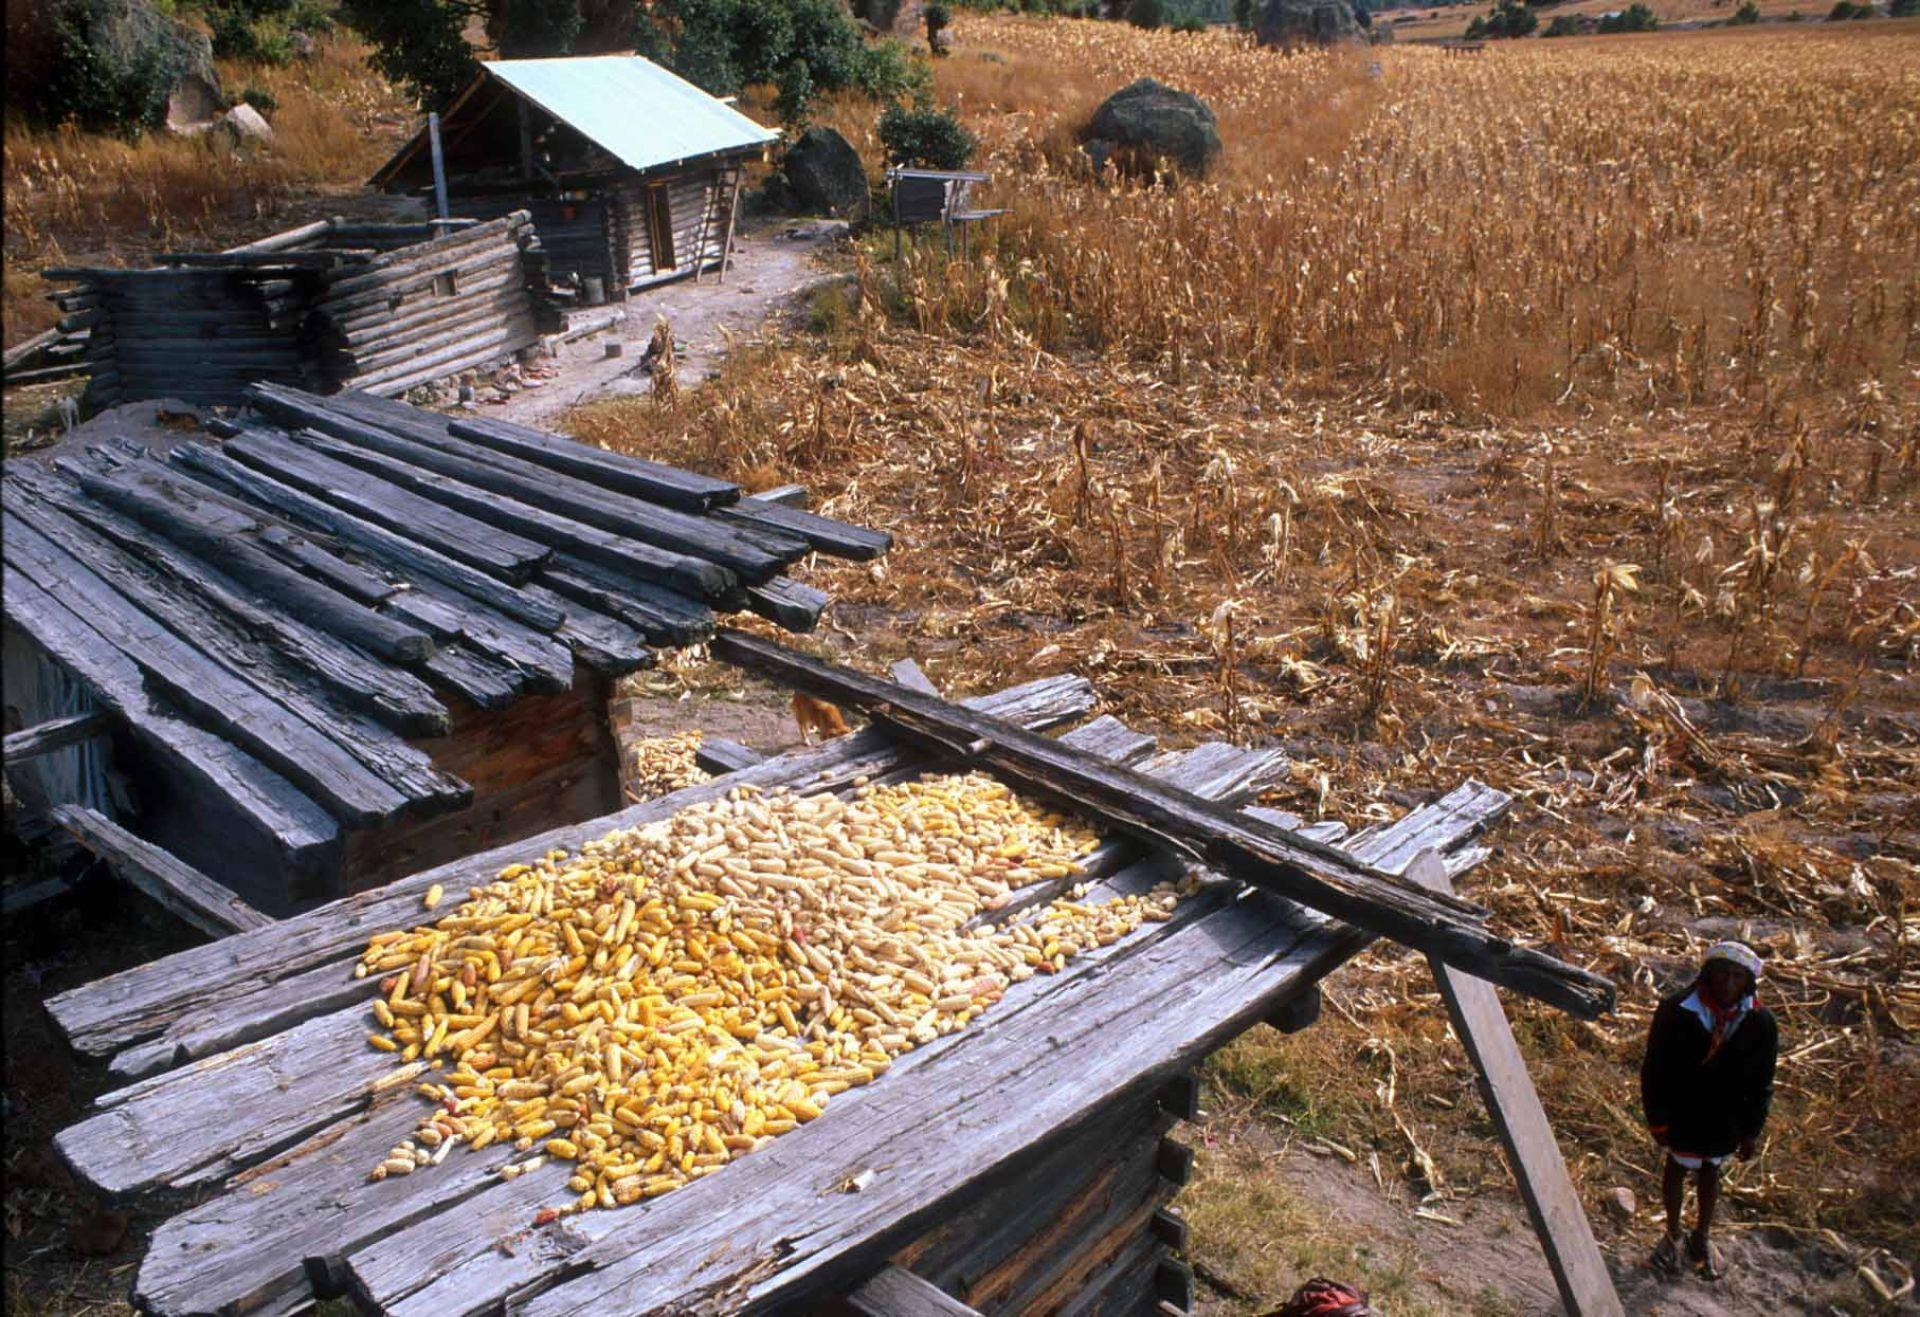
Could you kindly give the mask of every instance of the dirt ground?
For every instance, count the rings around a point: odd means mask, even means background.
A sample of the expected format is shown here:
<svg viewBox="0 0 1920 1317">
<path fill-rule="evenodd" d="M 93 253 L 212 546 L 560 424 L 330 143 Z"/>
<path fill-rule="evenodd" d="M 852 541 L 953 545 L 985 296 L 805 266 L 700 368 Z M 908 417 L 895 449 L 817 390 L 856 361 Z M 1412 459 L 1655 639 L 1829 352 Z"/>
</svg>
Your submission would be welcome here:
<svg viewBox="0 0 1920 1317">
<path fill-rule="evenodd" d="M 753 338 L 767 323 L 795 307 L 809 289 L 835 278 L 825 262 L 839 247 L 814 224 L 784 220 L 761 220 L 744 224 L 735 236 L 733 262 L 722 283 L 713 273 L 642 292 L 625 304 L 626 319 L 612 328 L 560 345 L 557 358 L 541 362 L 538 370 L 526 373 L 538 382 L 481 411 L 527 425 L 544 425 L 586 400 L 650 392 L 651 384 L 642 356 L 659 320 L 666 319 L 675 341 L 680 385 L 691 388 L 713 375 L 731 343 Z M 622 356 L 606 356 L 608 343 L 621 342 Z"/>
</svg>

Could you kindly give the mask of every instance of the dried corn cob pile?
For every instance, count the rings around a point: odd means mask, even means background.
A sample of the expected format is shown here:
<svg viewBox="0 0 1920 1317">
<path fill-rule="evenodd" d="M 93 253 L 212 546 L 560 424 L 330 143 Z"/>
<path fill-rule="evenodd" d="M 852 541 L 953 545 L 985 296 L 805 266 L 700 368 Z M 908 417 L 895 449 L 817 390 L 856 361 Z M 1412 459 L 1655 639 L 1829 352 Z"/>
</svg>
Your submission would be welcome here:
<svg viewBox="0 0 1920 1317">
<path fill-rule="evenodd" d="M 696 756 L 702 741 L 702 733 L 697 729 L 670 736 L 635 740 L 629 748 L 627 789 L 635 800 L 649 800 L 709 779 L 708 773 L 697 765 Z"/>
<path fill-rule="evenodd" d="M 576 1163 L 567 1210 L 627 1203 L 672 1190 L 816 1116 L 834 1095 L 876 1078 L 901 1054 L 969 1023 L 1016 982 L 1172 911 L 1173 888 L 1092 905 L 1059 900 L 1027 922 L 967 929 L 967 922 L 1030 882 L 1071 876 L 1096 839 L 1084 829 L 1026 803 L 997 781 L 977 773 L 858 790 L 854 797 L 763 795 L 747 787 L 659 822 L 508 869 L 435 925 L 374 937 L 357 972 L 386 975 L 371 1044 L 416 1065 L 445 1065 L 446 1073 L 419 1087 L 438 1107 L 371 1175 L 379 1180 L 443 1158 L 454 1145 L 510 1141 L 526 1156 L 501 1170 L 510 1179 L 554 1156 Z"/>
</svg>

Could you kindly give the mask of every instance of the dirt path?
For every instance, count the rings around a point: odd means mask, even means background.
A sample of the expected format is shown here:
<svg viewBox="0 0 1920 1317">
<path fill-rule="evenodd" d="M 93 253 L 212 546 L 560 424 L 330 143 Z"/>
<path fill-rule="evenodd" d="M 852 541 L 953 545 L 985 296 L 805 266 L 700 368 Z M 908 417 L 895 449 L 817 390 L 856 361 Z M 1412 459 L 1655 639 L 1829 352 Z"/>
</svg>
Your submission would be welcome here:
<svg viewBox="0 0 1920 1317">
<path fill-rule="evenodd" d="M 735 240 L 735 255 L 723 284 L 710 274 L 639 293 L 625 305 L 626 320 L 610 329 L 561 345 L 558 359 L 541 364 L 558 372 L 498 404 L 482 404 L 482 413 L 534 426 L 548 425 L 568 409 L 588 399 L 647 392 L 650 385 L 640 360 L 658 319 L 664 316 L 672 329 L 679 355 L 679 379 L 683 385 L 697 384 L 716 372 L 730 336 L 737 340 L 752 336 L 771 318 L 798 304 L 810 288 L 836 277 L 832 269 L 833 256 L 845 248 L 816 236 L 816 224 L 779 220 L 743 225 Z M 605 345 L 617 339 L 625 345 L 622 357 L 607 358 Z"/>
<path fill-rule="evenodd" d="M 1307 1222 L 1305 1251 L 1317 1268 L 1337 1269 L 1350 1257 L 1340 1278 L 1373 1287 L 1384 1312 L 1424 1314 L 1546 1315 L 1563 1313 L 1550 1271 L 1514 1190 L 1493 1184 L 1422 1205 L 1385 1158 L 1379 1184 L 1366 1164 L 1350 1164 L 1315 1140 L 1299 1139 L 1259 1120 L 1207 1119 L 1197 1132 L 1204 1176 L 1264 1182 L 1285 1198 L 1286 1208 L 1265 1217 L 1276 1233 L 1271 1242 L 1241 1239 L 1233 1228 L 1210 1239 L 1205 1208 L 1193 1204 L 1200 1317 L 1263 1312 L 1286 1297 L 1284 1293 L 1252 1293 L 1242 1286 L 1247 1279 L 1270 1276 L 1271 1253 L 1302 1249 L 1301 1239 L 1287 1239 L 1288 1221 Z M 1780 1230 L 1733 1227 L 1718 1233 L 1729 1275 L 1717 1284 L 1689 1276 L 1672 1282 L 1655 1277 L 1644 1264 L 1659 1233 L 1658 1204 L 1641 1201 L 1631 1221 L 1593 1220 L 1625 1311 L 1635 1317 L 1742 1317 L 1749 1314 L 1819 1314 L 1853 1310 L 1865 1293 L 1834 1252 Z"/>
</svg>

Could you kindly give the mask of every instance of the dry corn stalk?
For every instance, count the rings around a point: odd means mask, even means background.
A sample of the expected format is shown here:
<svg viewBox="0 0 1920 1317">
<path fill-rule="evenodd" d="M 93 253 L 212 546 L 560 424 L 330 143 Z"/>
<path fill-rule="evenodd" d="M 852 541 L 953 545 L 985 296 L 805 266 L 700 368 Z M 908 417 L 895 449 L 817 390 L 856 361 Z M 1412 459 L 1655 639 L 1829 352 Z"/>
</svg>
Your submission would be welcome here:
<svg viewBox="0 0 1920 1317">
<path fill-rule="evenodd" d="M 675 1189 L 817 1116 L 834 1095 L 875 1079 L 901 1054 L 965 1026 L 1021 980 L 1169 914 L 1177 897 L 1171 886 L 1090 906 L 1062 899 L 1020 924 L 967 928 L 969 921 L 1030 882 L 1068 877 L 1096 840 L 1085 828 L 1027 803 L 994 779 L 976 774 L 860 789 L 855 797 L 764 795 L 747 786 L 652 824 L 507 869 L 434 925 L 373 937 L 356 973 L 384 975 L 371 1046 L 446 1069 L 418 1090 L 437 1106 L 370 1174 L 380 1180 L 442 1159 L 453 1145 L 510 1142 L 529 1157 L 502 1168 L 511 1179 L 548 1156 L 575 1162 L 570 1210 L 629 1203 Z"/>
</svg>

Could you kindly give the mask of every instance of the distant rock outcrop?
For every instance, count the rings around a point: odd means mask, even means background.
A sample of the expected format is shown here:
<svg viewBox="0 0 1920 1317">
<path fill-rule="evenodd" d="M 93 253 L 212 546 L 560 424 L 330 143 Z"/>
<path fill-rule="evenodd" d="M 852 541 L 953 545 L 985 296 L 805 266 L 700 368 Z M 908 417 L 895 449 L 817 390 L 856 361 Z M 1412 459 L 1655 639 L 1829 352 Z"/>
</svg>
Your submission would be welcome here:
<svg viewBox="0 0 1920 1317">
<path fill-rule="evenodd" d="M 1183 175 L 1204 176 L 1223 150 L 1215 116 L 1205 103 L 1190 93 L 1173 89 L 1151 78 L 1143 78 L 1111 95 L 1097 110 L 1083 134 L 1084 148 L 1099 168 L 1110 161 L 1125 172 L 1146 176 L 1163 162 L 1171 165 Z"/>
<path fill-rule="evenodd" d="M 783 170 L 786 183 L 800 212 L 853 220 L 865 220 L 871 200 L 865 167 L 853 145 L 839 132 L 830 128 L 816 127 L 808 129 L 786 152 Z"/>
<path fill-rule="evenodd" d="M 226 103 L 207 36 L 143 0 L 56 0 L 50 4 L 32 6 L 79 39 L 91 65 L 83 72 L 62 67 L 50 71 L 54 87 L 65 89 L 61 94 L 83 97 L 87 103 L 67 106 L 46 105 L 51 118 L 71 113 L 106 126 L 117 120 L 127 126 L 158 127 L 162 123 L 187 123 L 219 115 Z M 67 41 L 55 43 L 61 60 L 73 58 Z"/>
<path fill-rule="evenodd" d="M 1365 40 L 1358 10 L 1347 0 L 1266 0 L 1255 21 L 1255 33 L 1260 46 L 1293 47 L 1308 45 L 1330 45 L 1343 42 Z"/>
</svg>

